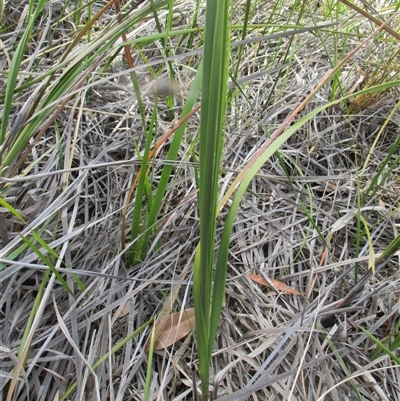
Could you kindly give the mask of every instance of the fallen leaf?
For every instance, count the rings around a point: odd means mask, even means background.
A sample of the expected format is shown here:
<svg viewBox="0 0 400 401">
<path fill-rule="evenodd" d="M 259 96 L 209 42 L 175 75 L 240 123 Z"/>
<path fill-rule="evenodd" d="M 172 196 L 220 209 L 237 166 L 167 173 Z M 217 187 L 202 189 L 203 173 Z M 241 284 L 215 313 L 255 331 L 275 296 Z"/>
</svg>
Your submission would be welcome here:
<svg viewBox="0 0 400 401">
<path fill-rule="evenodd" d="M 182 285 L 176 285 L 167 300 L 162 311 L 158 317 L 154 327 L 154 335 L 156 339 L 163 333 L 165 332 L 165 327 L 170 318 L 170 312 L 169 312 L 172 308 L 181 286 Z M 151 342 L 152 336 L 153 334 L 151 334 L 148 339 L 145 345 L 145 353 L 149 353 Z"/>
<path fill-rule="evenodd" d="M 117 312 L 113 319 L 114 320 L 118 319 L 116 318 L 121 318 L 129 314 L 130 310 L 130 303 L 128 300 L 124 305 L 123 307 L 118 308 Z"/>
<path fill-rule="evenodd" d="M 168 347 L 172 345 L 178 341 L 183 338 L 195 328 L 194 308 L 190 308 L 181 312 L 170 314 L 165 324 L 162 332 L 157 335 L 154 345 L 154 350 L 160 350 Z"/>
<path fill-rule="evenodd" d="M 270 287 L 272 283 L 272 288 L 273 288 L 279 292 L 287 293 L 290 294 L 298 296 L 302 296 L 302 294 L 296 290 L 279 281 L 275 279 L 268 279 L 271 281 L 271 284 L 266 281 L 263 277 L 260 276 L 255 274 L 249 273 L 248 276 L 251 280 L 259 284 Z"/>
</svg>

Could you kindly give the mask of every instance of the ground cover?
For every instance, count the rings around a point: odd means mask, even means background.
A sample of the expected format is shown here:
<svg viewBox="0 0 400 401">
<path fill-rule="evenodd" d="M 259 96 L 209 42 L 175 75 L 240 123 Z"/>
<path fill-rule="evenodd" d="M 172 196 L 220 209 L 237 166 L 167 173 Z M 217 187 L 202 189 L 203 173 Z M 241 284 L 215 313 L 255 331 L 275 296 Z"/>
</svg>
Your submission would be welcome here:
<svg viewBox="0 0 400 401">
<path fill-rule="evenodd" d="M 213 337 L 209 379 L 210 398 L 225 400 L 400 400 L 399 309 L 400 304 L 399 243 L 400 206 L 399 19 L 398 2 L 373 3 L 276 1 L 234 1 L 229 15 L 226 89 L 205 97 L 206 71 L 218 67 L 200 64 L 209 43 L 205 31 L 205 3 L 182 1 L 119 2 L 41 1 L 0 2 L 1 18 L 0 94 L 2 110 L 0 137 L 1 176 L 0 251 L 1 309 L 0 390 L 6 400 L 182 400 L 200 397 L 204 375 L 199 369 L 200 345 L 190 322 L 187 334 L 165 348 L 156 341 L 170 313 L 180 313 L 178 328 L 195 305 L 193 281 L 208 280 L 202 270 L 193 276 L 202 223 L 218 210 L 210 253 L 217 253 L 229 244 L 226 286 L 213 286 L 223 302 L 215 343 Z M 211 118 L 217 96 L 224 103 L 222 137 L 214 143 L 221 160 L 201 149 L 205 110 Z M 212 163 L 218 174 L 214 203 L 207 217 L 198 193 L 211 179 L 200 170 Z M 232 232 L 225 229 L 232 219 Z"/>
</svg>

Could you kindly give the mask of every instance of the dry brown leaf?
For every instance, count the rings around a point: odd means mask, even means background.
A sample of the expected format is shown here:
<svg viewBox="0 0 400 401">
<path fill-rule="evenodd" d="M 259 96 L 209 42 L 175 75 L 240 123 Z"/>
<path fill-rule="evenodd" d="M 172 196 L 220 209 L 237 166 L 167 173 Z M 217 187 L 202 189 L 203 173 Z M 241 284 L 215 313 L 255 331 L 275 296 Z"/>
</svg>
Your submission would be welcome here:
<svg viewBox="0 0 400 401">
<path fill-rule="evenodd" d="M 177 285 L 173 290 L 168 298 L 162 311 L 157 319 L 154 329 L 155 333 L 155 339 L 159 338 L 165 331 L 165 327 L 169 320 L 170 312 L 172 308 L 176 298 L 179 292 L 181 285 Z M 150 334 L 145 346 L 145 352 L 148 353 L 150 348 L 152 334 Z"/>
<path fill-rule="evenodd" d="M 154 350 L 160 350 L 166 348 L 172 345 L 184 337 L 189 333 L 195 328 L 195 323 L 194 308 L 190 308 L 181 312 L 170 314 L 166 322 L 163 330 L 157 337 L 154 344 Z"/>
<path fill-rule="evenodd" d="M 272 288 L 273 288 L 279 292 L 282 292 L 298 296 L 302 296 L 302 294 L 296 290 L 279 281 L 275 279 L 268 279 L 271 281 L 271 284 L 269 283 L 263 278 L 260 276 L 255 274 L 249 273 L 248 276 L 252 281 L 256 282 L 265 286 L 271 287 L 272 283 Z"/>
<path fill-rule="evenodd" d="M 121 306 L 117 311 L 116 316 L 115 314 L 113 320 L 117 318 L 121 318 L 129 314 L 130 310 L 130 303 L 128 300 L 121 309 Z"/>
</svg>

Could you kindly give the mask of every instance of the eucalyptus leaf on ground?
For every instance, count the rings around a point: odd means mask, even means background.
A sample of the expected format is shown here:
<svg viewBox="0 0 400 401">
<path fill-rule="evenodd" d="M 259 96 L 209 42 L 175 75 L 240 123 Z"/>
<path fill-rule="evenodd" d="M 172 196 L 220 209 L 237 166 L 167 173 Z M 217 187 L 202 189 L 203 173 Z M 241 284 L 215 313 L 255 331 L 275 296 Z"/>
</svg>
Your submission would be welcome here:
<svg viewBox="0 0 400 401">
<path fill-rule="evenodd" d="M 174 313 L 170 315 L 165 325 L 162 333 L 158 334 L 155 340 L 154 349 L 157 350 L 167 348 L 174 344 L 186 336 L 195 329 L 194 308 L 190 308 L 180 312 Z"/>
</svg>

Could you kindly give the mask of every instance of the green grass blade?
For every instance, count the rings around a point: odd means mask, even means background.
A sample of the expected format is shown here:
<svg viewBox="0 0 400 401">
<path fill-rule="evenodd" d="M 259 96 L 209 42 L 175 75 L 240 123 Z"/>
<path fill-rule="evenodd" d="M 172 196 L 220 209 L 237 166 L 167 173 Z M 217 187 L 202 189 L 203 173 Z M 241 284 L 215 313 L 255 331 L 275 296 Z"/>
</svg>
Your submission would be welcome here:
<svg viewBox="0 0 400 401">
<path fill-rule="evenodd" d="M 200 245 L 194 267 L 194 294 L 196 325 L 196 334 L 199 356 L 199 368 L 201 380 L 202 399 L 208 399 L 209 369 L 216 330 L 211 331 L 210 318 L 215 321 L 219 319 L 222 303 L 219 297 L 216 301 L 221 305 L 215 305 L 211 311 L 211 306 L 214 302 L 211 297 L 213 277 L 215 237 L 219 173 L 223 141 L 223 128 L 226 107 L 229 53 L 230 49 L 228 20 L 229 16 L 229 1 L 219 1 L 207 0 L 206 7 L 205 38 L 203 56 L 203 73 L 201 107 L 200 138 L 199 183 Z M 214 286 L 220 288 L 225 288 L 225 272 L 219 272 L 215 277 Z"/>
<path fill-rule="evenodd" d="M 0 146 L 3 145 L 6 138 L 6 134 L 9 121 L 10 113 L 13 100 L 15 87 L 23 58 L 29 41 L 31 32 L 34 26 L 35 21 L 44 8 L 45 0 L 39 0 L 34 9 L 34 13 L 32 14 L 33 3 L 31 1 L 27 18 L 28 24 L 13 56 L 7 80 L 7 84 L 5 96 L 3 113 L 1 117 L 2 122 L 0 129 Z M 2 160 L 0 158 L 0 165 Z"/>
<path fill-rule="evenodd" d="M 138 238 L 140 233 L 140 227 L 143 223 L 142 214 L 143 197 L 145 190 L 147 178 L 147 171 L 149 160 L 149 156 L 153 135 L 153 131 L 156 121 L 157 111 L 156 109 L 157 105 L 155 104 L 150 125 L 146 137 L 146 141 L 144 153 L 143 152 L 139 179 L 137 187 L 131 227 L 131 241 Z M 134 244 L 129 259 L 131 265 L 141 260 L 142 254 L 142 245 L 141 247 L 142 239 Z M 150 228 L 147 223 L 148 231 L 151 231 L 151 226 Z"/>
<path fill-rule="evenodd" d="M 14 216 L 19 220 L 25 225 L 27 224 L 27 223 L 23 217 L 17 210 L 1 197 L 0 198 L 0 205 L 4 207 L 6 209 Z M 9 256 L 10 260 L 14 260 L 23 250 L 27 248 L 27 244 L 23 244 L 17 251 L 17 254 L 11 255 Z M 7 268 L 6 267 L 5 263 L 1 262 L 0 263 L 0 273 L 3 269 Z"/>
<path fill-rule="evenodd" d="M 53 256 L 55 260 L 59 259 L 59 255 L 51 248 L 49 246 L 36 231 L 32 230 L 32 234 L 34 237 L 38 242 L 40 244 L 45 248 L 47 252 Z M 75 282 L 81 291 L 83 292 L 87 291 L 85 286 L 76 274 L 72 274 L 72 277 Z M 48 265 L 51 271 L 59 278 L 60 276 L 54 265 L 51 263 L 52 264 Z M 74 296 L 70 291 L 71 291 L 69 287 L 65 287 L 64 284 L 65 280 L 61 281 L 60 282 L 68 292 L 69 292 Z"/>
<path fill-rule="evenodd" d="M 382 343 L 383 344 L 384 344 L 386 348 L 388 343 L 389 345 L 388 347 L 390 351 L 397 351 L 400 347 L 400 320 L 398 320 L 394 327 L 388 335 L 387 335 Z M 384 352 L 383 348 L 378 347 L 370 356 L 370 359 L 373 360 L 375 359 Z"/>
<path fill-rule="evenodd" d="M 149 399 L 151 385 L 152 373 L 152 360 L 154 351 L 155 335 L 155 323 L 151 334 L 149 351 L 147 360 L 148 360 L 146 375 L 145 391 L 144 394 L 143 399 L 144 401 L 148 401 Z"/>
<path fill-rule="evenodd" d="M 27 223 L 21 214 L 6 201 L 2 198 L 0 196 L 0 204 L 16 217 L 24 224 L 28 224 Z"/>
<path fill-rule="evenodd" d="M 9 386 L 8 391 L 7 400 L 10 400 L 13 395 L 15 395 L 16 379 L 19 375 L 22 367 L 25 367 L 28 359 L 32 341 L 33 337 L 31 331 L 34 324 L 35 318 L 39 310 L 45 290 L 47 284 L 49 279 L 50 273 L 48 270 L 44 275 L 43 279 L 41 283 L 30 312 L 27 322 L 25 326 L 23 335 L 21 340 L 21 344 L 18 352 L 18 356 L 19 362 L 17 366 L 14 370 L 14 377 Z"/>
<path fill-rule="evenodd" d="M 159 179 L 154 197 L 150 208 L 146 227 L 150 228 L 154 226 L 157 220 L 162 203 L 164 200 L 166 191 L 174 166 L 171 164 L 166 163 L 163 168 L 160 179 Z M 193 108 L 200 89 L 202 74 L 202 62 L 198 69 L 186 102 L 182 111 L 182 118 L 188 114 Z M 184 133 L 186 128 L 187 122 L 180 127 L 175 131 L 166 158 L 167 161 L 174 161 L 177 159 Z M 143 237 L 141 245 L 141 254 L 144 254 L 148 248 L 152 230 L 145 230 L 143 233 Z"/>
<path fill-rule="evenodd" d="M 399 358 L 388 348 L 377 338 L 374 336 L 367 330 L 360 325 L 356 326 L 361 329 L 377 346 L 380 350 L 382 352 L 389 356 L 394 362 L 400 365 L 400 358 Z"/>
<path fill-rule="evenodd" d="M 49 268 L 50 271 L 54 274 L 65 289 L 70 295 L 74 297 L 74 293 L 73 292 L 70 288 L 65 280 L 62 276 L 57 270 L 49 259 L 33 244 L 34 243 L 24 236 L 20 234 L 19 234 L 21 238 L 35 253 Z"/>
<path fill-rule="evenodd" d="M 21 358 L 23 350 L 24 350 L 34 318 L 37 312 L 48 281 L 50 275 L 50 271 L 46 271 L 44 276 L 39 288 L 37 295 L 35 298 L 34 304 L 33 304 L 31 313 L 26 324 L 23 336 L 21 340 L 21 344 L 19 352 L 18 357 Z M 24 364 L 25 366 L 25 361 Z"/>
</svg>

